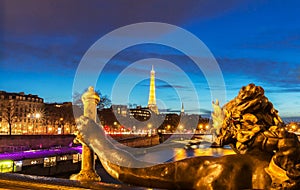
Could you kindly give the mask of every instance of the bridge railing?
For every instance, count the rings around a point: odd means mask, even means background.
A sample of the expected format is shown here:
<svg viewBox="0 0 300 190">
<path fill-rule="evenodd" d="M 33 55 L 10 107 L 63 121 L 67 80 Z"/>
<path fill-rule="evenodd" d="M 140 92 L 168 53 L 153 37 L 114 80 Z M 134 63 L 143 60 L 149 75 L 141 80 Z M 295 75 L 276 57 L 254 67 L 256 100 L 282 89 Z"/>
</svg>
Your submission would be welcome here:
<svg viewBox="0 0 300 190">
<path fill-rule="evenodd" d="M 48 177 L 35 176 L 19 174 L 4 173 L 0 173 L 0 188 L 5 187 L 5 188 L 9 187 L 15 189 L 55 189 L 68 190 L 77 189 L 75 190 L 82 189 L 93 189 L 97 190 L 108 189 L 146 189 L 144 188 L 138 187 L 122 184 L 114 184 L 99 182 L 91 182 L 93 181 L 86 182 L 82 182 L 73 180 L 63 179 Z"/>
</svg>

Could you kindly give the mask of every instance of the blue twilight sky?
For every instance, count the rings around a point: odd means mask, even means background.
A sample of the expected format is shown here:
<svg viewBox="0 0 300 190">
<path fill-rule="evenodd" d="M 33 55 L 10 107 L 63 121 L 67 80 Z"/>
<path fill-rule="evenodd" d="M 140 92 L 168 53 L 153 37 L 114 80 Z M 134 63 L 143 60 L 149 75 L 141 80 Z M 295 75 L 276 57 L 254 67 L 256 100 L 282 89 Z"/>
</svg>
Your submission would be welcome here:
<svg viewBox="0 0 300 190">
<path fill-rule="evenodd" d="M 216 59 L 224 78 L 226 93 L 226 101 L 235 97 L 241 87 L 250 83 L 260 85 L 265 89 L 266 95 L 273 103 L 281 116 L 287 118 L 300 118 L 300 1 L 295 0 L 287 1 L 274 0 L 246 1 L 233 0 L 229 1 L 209 0 L 175 0 L 171 1 L 151 0 L 147 1 L 135 0 L 88 0 L 0 0 L 0 90 L 11 92 L 22 92 L 39 95 L 47 102 L 60 102 L 72 100 L 73 83 L 77 68 L 84 54 L 95 42 L 106 34 L 120 27 L 141 22 L 162 22 L 178 26 L 190 32 L 199 38 L 207 47 Z M 155 68 L 157 79 L 156 84 L 157 102 L 161 110 L 173 112 L 179 111 L 183 101 L 186 112 L 207 115 L 211 110 L 211 101 L 217 97 L 213 96 L 210 91 L 212 87 L 208 83 L 201 70 L 183 53 L 173 48 L 155 44 L 140 44 L 123 50 L 115 55 L 105 66 L 100 75 L 96 86 L 102 93 L 112 98 L 112 102 L 116 104 L 126 104 L 130 103 L 145 106 L 148 100 L 149 76 L 152 64 Z M 182 40 L 182 44 L 193 47 L 193 43 Z M 121 36 L 119 40 L 126 39 L 126 36 Z M 186 84 L 190 81 L 194 85 Z"/>
</svg>

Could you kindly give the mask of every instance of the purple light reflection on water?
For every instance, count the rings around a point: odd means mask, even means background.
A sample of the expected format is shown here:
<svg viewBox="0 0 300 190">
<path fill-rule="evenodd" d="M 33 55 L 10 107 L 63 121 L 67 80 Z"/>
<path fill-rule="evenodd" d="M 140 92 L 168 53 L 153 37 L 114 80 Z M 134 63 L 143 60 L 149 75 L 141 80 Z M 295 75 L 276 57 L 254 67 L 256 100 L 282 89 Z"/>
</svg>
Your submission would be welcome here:
<svg viewBox="0 0 300 190">
<path fill-rule="evenodd" d="M 18 152 L 6 153 L 1 153 L 0 156 L 0 160 L 16 160 L 14 161 L 20 160 L 36 158 L 43 158 L 47 157 L 60 155 L 67 154 L 71 154 L 82 153 L 82 147 L 61 147 L 63 148 L 49 149 L 35 150 Z"/>
</svg>

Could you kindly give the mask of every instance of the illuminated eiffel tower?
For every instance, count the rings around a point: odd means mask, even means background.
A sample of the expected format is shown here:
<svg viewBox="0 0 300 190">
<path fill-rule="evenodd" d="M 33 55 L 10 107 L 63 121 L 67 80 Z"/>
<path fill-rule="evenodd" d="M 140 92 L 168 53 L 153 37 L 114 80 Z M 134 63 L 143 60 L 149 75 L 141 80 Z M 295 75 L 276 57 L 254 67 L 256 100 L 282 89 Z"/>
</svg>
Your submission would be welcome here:
<svg viewBox="0 0 300 190">
<path fill-rule="evenodd" d="M 158 110 L 156 103 L 156 99 L 155 86 L 155 72 L 152 64 L 152 69 L 150 73 L 150 88 L 149 93 L 148 108 L 153 112 L 157 114 L 159 113 Z"/>
</svg>

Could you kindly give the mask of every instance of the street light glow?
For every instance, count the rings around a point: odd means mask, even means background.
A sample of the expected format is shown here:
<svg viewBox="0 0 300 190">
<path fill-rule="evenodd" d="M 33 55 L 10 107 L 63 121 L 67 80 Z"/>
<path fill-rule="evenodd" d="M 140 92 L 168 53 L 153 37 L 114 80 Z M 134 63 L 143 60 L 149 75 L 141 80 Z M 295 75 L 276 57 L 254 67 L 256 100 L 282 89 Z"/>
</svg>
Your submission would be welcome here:
<svg viewBox="0 0 300 190">
<path fill-rule="evenodd" d="M 41 116 L 41 114 L 40 113 L 36 113 L 35 116 L 35 118 L 39 119 Z"/>
</svg>

